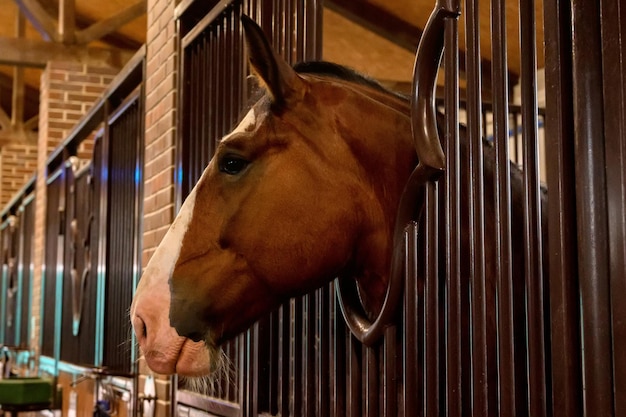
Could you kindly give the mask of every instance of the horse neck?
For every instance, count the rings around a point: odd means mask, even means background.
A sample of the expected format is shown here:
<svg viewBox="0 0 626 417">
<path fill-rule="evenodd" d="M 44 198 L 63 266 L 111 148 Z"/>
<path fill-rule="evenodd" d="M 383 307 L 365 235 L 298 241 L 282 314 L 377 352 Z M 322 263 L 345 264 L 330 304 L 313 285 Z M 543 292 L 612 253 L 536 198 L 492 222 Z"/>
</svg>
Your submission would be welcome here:
<svg viewBox="0 0 626 417">
<path fill-rule="evenodd" d="M 411 173 L 418 161 L 413 143 L 410 121 L 410 109 L 408 101 L 391 94 L 368 88 L 362 88 L 366 99 L 357 98 L 353 106 L 361 112 L 356 116 L 342 134 L 361 164 L 363 174 L 367 179 L 374 200 L 367 203 L 378 207 L 376 215 L 368 218 L 369 223 L 364 226 L 368 238 L 361 241 L 357 251 L 354 267 L 349 273 L 354 278 L 360 281 L 364 290 L 363 296 L 372 311 L 379 311 L 386 290 L 393 245 L 393 229 L 401 195 Z"/>
<path fill-rule="evenodd" d="M 357 140 L 362 143 L 365 149 L 359 148 L 360 144 L 352 145 L 358 150 L 362 166 L 385 209 L 388 219 L 395 219 L 399 199 L 410 174 L 417 163 L 417 158 L 412 136 L 410 116 L 410 105 L 408 100 L 392 93 L 371 88 L 358 86 L 369 100 L 372 108 L 364 109 L 364 115 L 359 122 L 363 125 L 359 130 L 361 137 Z"/>
</svg>

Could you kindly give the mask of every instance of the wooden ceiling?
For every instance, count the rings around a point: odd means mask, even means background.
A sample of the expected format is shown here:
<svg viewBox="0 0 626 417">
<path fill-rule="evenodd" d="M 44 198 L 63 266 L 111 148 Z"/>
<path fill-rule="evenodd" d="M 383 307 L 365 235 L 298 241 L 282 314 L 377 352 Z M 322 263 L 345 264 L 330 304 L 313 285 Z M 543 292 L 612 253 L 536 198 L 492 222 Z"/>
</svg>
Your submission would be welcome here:
<svg viewBox="0 0 626 417">
<path fill-rule="evenodd" d="M 37 127 L 33 121 L 38 111 L 38 92 L 41 69 L 48 59 L 64 59 L 110 65 L 120 65 L 146 41 L 146 0 L 0 0 L 0 105 L 0 144 L 24 139 L 24 124 L 30 129 Z M 410 83 L 415 50 L 423 28 L 436 0 L 325 0 L 323 58 L 351 66 L 374 77 L 392 83 Z M 518 20 L 518 0 L 506 0 L 509 72 L 511 80 L 515 82 L 519 73 Z M 485 80 L 489 77 L 491 52 L 489 2 L 481 2 L 481 51 Z M 542 30 L 537 30 L 538 66 L 543 64 Z M 535 0 L 537 22 L 542 22 L 542 0 Z M 24 97 L 23 110 L 18 109 L 16 119 L 14 102 L 19 95 Z M 461 18 L 459 45 L 464 50 L 464 22 Z"/>
<path fill-rule="evenodd" d="M 22 141 L 31 142 L 36 139 L 37 119 L 41 70 L 49 60 L 64 60 L 97 65 L 122 66 L 146 40 L 146 0 L 134 0 L 130 2 L 123 0 L 94 1 L 90 0 L 0 0 L 0 145 Z"/>
</svg>

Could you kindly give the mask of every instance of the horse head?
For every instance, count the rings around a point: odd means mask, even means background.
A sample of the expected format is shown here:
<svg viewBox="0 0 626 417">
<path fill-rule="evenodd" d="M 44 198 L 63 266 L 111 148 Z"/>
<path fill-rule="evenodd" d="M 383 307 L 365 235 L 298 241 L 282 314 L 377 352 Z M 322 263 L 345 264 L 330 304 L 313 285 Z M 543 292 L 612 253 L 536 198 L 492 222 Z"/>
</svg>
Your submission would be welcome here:
<svg viewBox="0 0 626 417">
<path fill-rule="evenodd" d="M 325 63 L 312 63 L 292 68 L 272 50 L 260 27 L 244 16 L 243 22 L 250 64 L 265 92 L 264 96 L 252 107 L 236 129 L 221 140 L 214 155 L 145 269 L 131 306 L 131 320 L 141 348 L 150 367 L 156 372 L 200 375 L 210 373 L 215 350 L 221 343 L 238 334 L 288 298 L 306 293 L 339 276 L 358 280 L 364 304 L 372 315 L 380 310 L 387 284 L 392 247 L 393 220 L 404 185 L 417 162 L 412 142 L 408 102 L 345 68 Z"/>
</svg>

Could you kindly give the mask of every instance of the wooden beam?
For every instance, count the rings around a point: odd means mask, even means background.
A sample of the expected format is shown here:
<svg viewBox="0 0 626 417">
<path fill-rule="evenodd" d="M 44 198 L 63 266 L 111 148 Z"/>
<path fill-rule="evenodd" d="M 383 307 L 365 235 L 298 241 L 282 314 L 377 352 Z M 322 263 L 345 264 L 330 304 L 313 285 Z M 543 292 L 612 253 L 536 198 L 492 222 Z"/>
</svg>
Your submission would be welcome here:
<svg viewBox="0 0 626 417">
<path fill-rule="evenodd" d="M 11 120 L 3 108 L 0 108 L 0 128 L 1 126 L 3 130 L 10 130 L 11 128 Z"/>
<path fill-rule="evenodd" d="M 373 32 L 380 36 L 413 53 L 416 52 L 418 43 L 423 31 L 422 29 L 415 25 L 394 15 L 388 11 L 378 6 L 366 1 L 358 0 L 325 0 L 325 6 Z"/>
<path fill-rule="evenodd" d="M 15 66 L 14 69 L 14 73 L 12 97 L 11 124 L 14 127 L 18 127 L 22 125 L 24 120 L 24 91 L 25 93 L 24 84 L 24 68 Z"/>
<path fill-rule="evenodd" d="M 23 129 L 29 131 L 33 131 L 37 129 L 38 127 L 39 121 L 39 117 L 40 116 L 36 115 L 31 118 L 25 121 L 23 125 Z"/>
<path fill-rule="evenodd" d="M 15 66 L 14 71 L 12 94 L 11 125 L 12 123 L 13 128 L 19 127 L 23 124 L 24 116 L 25 82 L 24 84 L 24 68 Z M 16 19 L 16 29 L 15 34 L 17 38 L 23 39 L 25 36 L 25 18 L 23 13 L 18 9 Z"/>
<path fill-rule="evenodd" d="M 24 100 L 25 102 L 24 117 L 28 119 L 38 114 L 39 112 L 39 101 L 40 93 L 38 88 L 25 84 Z M 5 109 L 7 109 L 7 113 L 9 113 L 12 106 L 12 102 L 13 76 L 12 71 L 10 74 L 0 73 L 0 106 Z"/>
<path fill-rule="evenodd" d="M 75 43 L 75 28 L 76 24 L 75 9 L 75 0 L 60 0 L 59 5 L 59 19 L 58 32 L 60 41 L 64 44 L 71 44 Z"/>
<path fill-rule="evenodd" d="M 15 0 L 16 3 L 21 11 L 26 17 L 32 25 L 41 35 L 44 40 L 54 41 L 58 40 L 58 34 L 57 23 L 47 12 L 37 0 Z"/>
<path fill-rule="evenodd" d="M 423 31 L 422 29 L 394 15 L 388 11 L 376 5 L 364 0 L 325 0 L 325 6 L 371 31 L 403 48 L 415 53 Z M 481 77 L 485 86 L 490 86 L 492 68 L 490 60 L 481 58 Z M 509 71 L 509 86 L 510 92 L 519 79 L 519 74 Z M 459 51 L 459 66 L 461 72 L 465 72 L 466 64 L 465 51 Z"/>
<path fill-rule="evenodd" d="M 112 47 L 120 49 L 137 50 L 142 46 L 143 42 L 138 42 L 118 33 L 113 32 L 113 33 L 108 34 L 101 38 L 102 41 L 107 43 Z M 39 0 L 41 5 L 46 11 L 50 15 L 54 16 L 58 15 L 58 0 Z M 86 18 L 79 13 L 76 13 L 76 29 L 78 30 L 85 29 L 96 23 L 93 19 Z"/>
<path fill-rule="evenodd" d="M 136 3 L 119 12 L 115 15 L 92 24 L 84 30 L 81 30 L 76 33 L 76 39 L 78 44 L 86 44 L 92 41 L 99 39 L 116 31 L 121 27 L 146 13 L 147 4 L 147 0 L 141 0 Z"/>
<path fill-rule="evenodd" d="M 75 62 L 97 66 L 120 68 L 134 55 L 135 51 L 122 50 L 110 48 L 91 47 L 72 45 L 63 45 L 58 43 L 16 38 L 0 37 L 0 65 L 12 65 L 44 68 L 49 61 L 62 61 Z"/>
<path fill-rule="evenodd" d="M 29 144 L 33 145 L 37 144 L 38 134 L 35 132 L 22 129 L 17 130 L 11 129 L 6 130 L 2 129 L 4 130 L 0 130 L 0 147 L 1 147 L 13 144 Z"/>
</svg>

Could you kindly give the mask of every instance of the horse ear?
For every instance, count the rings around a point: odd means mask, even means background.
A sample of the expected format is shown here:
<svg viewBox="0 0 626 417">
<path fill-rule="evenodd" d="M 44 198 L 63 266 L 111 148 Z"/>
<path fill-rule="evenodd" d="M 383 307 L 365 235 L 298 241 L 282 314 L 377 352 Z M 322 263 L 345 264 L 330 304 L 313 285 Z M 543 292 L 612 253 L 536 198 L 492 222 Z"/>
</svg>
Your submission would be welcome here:
<svg viewBox="0 0 626 417">
<path fill-rule="evenodd" d="M 250 65 L 253 71 L 265 86 L 272 97 L 275 105 L 282 106 L 292 101 L 302 97 L 304 90 L 304 85 L 303 80 L 299 77 L 295 71 L 284 59 L 275 52 L 260 26 L 253 20 L 246 15 L 242 15 L 241 19 L 244 30 Z"/>
</svg>

